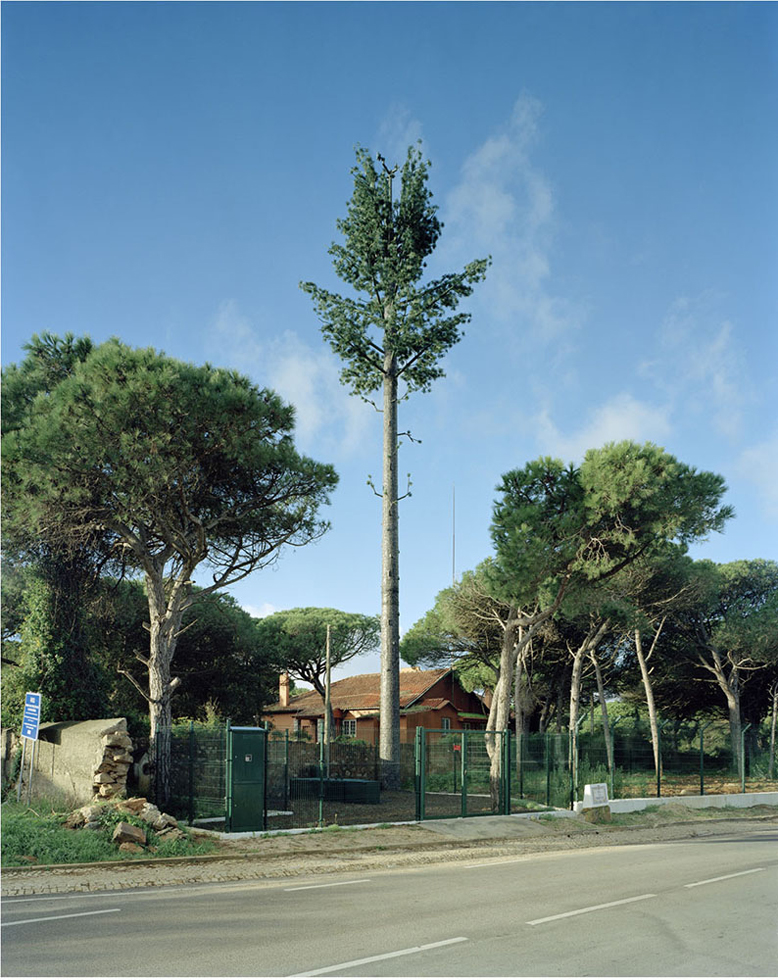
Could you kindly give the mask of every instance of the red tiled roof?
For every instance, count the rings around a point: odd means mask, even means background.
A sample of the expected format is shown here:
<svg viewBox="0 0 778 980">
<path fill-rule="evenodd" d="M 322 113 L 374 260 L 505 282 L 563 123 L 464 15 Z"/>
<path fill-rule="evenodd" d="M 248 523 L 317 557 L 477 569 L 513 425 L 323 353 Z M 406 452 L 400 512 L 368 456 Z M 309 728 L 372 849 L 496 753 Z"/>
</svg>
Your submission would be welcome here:
<svg viewBox="0 0 778 980">
<path fill-rule="evenodd" d="M 331 683 L 331 701 L 333 709 L 348 710 L 378 710 L 380 701 L 380 673 L 358 675 Z M 406 708 L 412 704 L 440 679 L 449 673 L 449 669 L 442 669 L 423 671 L 410 669 L 400 671 L 400 709 Z M 318 715 L 323 713 L 323 700 L 317 692 L 313 691 L 290 699 L 288 707 L 283 707 L 277 702 L 266 709 L 265 714 L 280 712 L 304 715 Z M 442 706 L 446 702 L 441 699 L 436 699 L 436 705 L 439 700 Z"/>
</svg>

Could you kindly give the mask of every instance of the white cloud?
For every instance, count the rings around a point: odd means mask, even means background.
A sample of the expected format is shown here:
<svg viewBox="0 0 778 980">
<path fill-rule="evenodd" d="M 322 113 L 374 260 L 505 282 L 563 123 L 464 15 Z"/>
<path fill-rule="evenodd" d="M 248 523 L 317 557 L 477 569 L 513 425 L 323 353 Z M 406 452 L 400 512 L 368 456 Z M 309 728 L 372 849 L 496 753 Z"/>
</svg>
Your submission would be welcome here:
<svg viewBox="0 0 778 980">
<path fill-rule="evenodd" d="M 710 291 L 695 297 L 680 297 L 673 302 L 664 318 L 659 333 L 659 347 L 655 358 L 641 365 L 641 373 L 652 380 L 658 388 L 672 397 L 679 415 L 709 418 L 716 432 L 736 441 L 742 429 L 744 408 L 752 399 L 743 355 L 733 326 L 720 312 L 721 297 Z"/>
<path fill-rule="evenodd" d="M 593 410 L 585 424 L 575 432 L 564 434 L 555 424 L 546 410 L 535 419 L 538 441 L 544 446 L 544 453 L 562 458 L 565 462 L 582 459 L 588 449 L 602 446 L 609 442 L 616 442 L 628 439 L 641 443 L 649 441 L 661 444 L 672 431 L 668 411 L 637 400 L 631 394 L 625 392 L 618 394 Z"/>
<path fill-rule="evenodd" d="M 422 137 L 422 125 L 420 121 L 412 117 L 408 107 L 398 103 L 391 106 L 379 127 L 375 150 L 385 156 L 390 166 L 397 164 L 402 165 L 405 160 L 409 146 L 416 144 Z"/>
<path fill-rule="evenodd" d="M 261 619 L 266 617 L 277 611 L 276 607 L 269 603 L 263 603 L 258 606 L 248 604 L 244 604 L 240 607 L 252 616 L 252 617 Z"/>
<path fill-rule="evenodd" d="M 551 251 L 556 221 L 554 194 L 550 183 L 532 161 L 531 152 L 536 142 L 542 106 L 536 99 L 523 94 L 515 104 L 511 118 L 502 130 L 489 138 L 465 161 L 460 182 L 448 196 L 446 211 L 446 238 L 440 250 L 446 261 L 464 261 L 491 253 L 493 262 L 485 283 L 479 290 L 479 298 L 492 318 L 531 330 L 542 341 L 556 339 L 581 323 L 585 312 L 578 305 L 560 296 L 555 296 L 550 288 L 551 270 Z"/>
<path fill-rule="evenodd" d="M 214 320 L 210 341 L 219 354 L 220 363 L 230 363 L 253 378 L 260 385 L 272 388 L 296 409 L 295 442 L 304 452 L 352 454 L 361 446 L 375 414 L 373 409 L 348 393 L 339 380 L 340 365 L 335 357 L 323 344 L 315 349 L 307 345 L 292 330 L 263 341 L 259 331 L 241 311 L 232 299 L 221 304 Z"/>
<path fill-rule="evenodd" d="M 770 439 L 748 448 L 742 452 L 739 458 L 737 468 L 738 474 L 750 481 L 756 486 L 765 508 L 766 514 L 773 519 L 778 518 L 778 430 Z"/>
</svg>

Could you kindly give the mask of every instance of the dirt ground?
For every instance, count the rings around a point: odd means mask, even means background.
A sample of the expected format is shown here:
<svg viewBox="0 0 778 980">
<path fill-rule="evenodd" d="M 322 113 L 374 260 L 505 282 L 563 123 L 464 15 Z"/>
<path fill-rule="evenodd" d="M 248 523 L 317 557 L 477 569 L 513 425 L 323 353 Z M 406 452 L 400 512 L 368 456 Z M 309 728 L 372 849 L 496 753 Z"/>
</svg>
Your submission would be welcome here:
<svg viewBox="0 0 778 980">
<path fill-rule="evenodd" d="M 518 817 L 485 817 L 366 828 L 332 828 L 321 831 L 227 838 L 211 833 L 217 851 L 205 857 L 137 860 L 94 864 L 4 869 L 0 884 L 3 897 L 75 892 L 89 892 L 243 881 L 257 882 L 325 874 L 349 874 L 366 871 L 417 867 L 427 865 L 528 856 L 538 853 L 627 844 L 647 844 L 742 833 L 756 828 L 778 834 L 778 807 L 756 807 L 745 810 L 694 810 L 673 802 L 654 811 L 620 815 L 611 823 L 589 823 L 581 816 L 545 817 L 537 820 Z"/>
<path fill-rule="evenodd" d="M 629 842 L 640 843 L 729 832 L 731 826 L 760 821 L 778 827 L 778 807 L 759 806 L 741 810 L 712 808 L 701 810 L 688 808 L 679 803 L 671 803 L 652 810 L 613 816 L 610 823 L 591 823 L 582 817 L 546 817 L 542 819 L 475 817 L 458 821 L 428 821 L 424 823 L 365 828 L 335 827 L 288 834 L 257 835 L 237 838 L 218 837 L 217 853 L 222 856 L 254 856 L 258 857 L 297 856 L 314 853 L 319 856 L 337 852 L 377 855 L 381 852 L 413 852 L 506 845 L 510 850 L 563 849 Z"/>
</svg>

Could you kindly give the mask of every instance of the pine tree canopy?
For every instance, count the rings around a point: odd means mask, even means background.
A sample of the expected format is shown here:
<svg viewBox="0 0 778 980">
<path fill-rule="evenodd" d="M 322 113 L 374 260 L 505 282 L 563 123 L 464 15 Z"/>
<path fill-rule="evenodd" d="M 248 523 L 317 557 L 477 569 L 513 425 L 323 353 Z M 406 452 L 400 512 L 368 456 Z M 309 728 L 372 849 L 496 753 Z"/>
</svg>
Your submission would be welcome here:
<svg viewBox="0 0 778 980">
<path fill-rule="evenodd" d="M 336 223 L 345 241 L 330 248 L 336 274 L 362 297 L 348 298 L 328 291 L 308 281 L 300 286 L 312 296 L 322 329 L 334 352 L 346 362 L 340 378 L 355 393 L 365 396 L 380 389 L 388 372 L 403 378 L 408 390 L 428 391 L 433 381 L 443 375 L 439 360 L 462 336 L 462 326 L 470 319 L 469 314 L 455 312 L 460 300 L 470 295 L 475 284 L 484 278 L 489 259 L 471 261 L 463 270 L 422 284 L 425 263 L 435 247 L 442 228 L 427 182 L 428 166 L 418 147 L 411 147 L 401 171 L 401 190 L 396 200 L 393 195 L 392 173 L 379 156 L 379 167 L 366 149 L 359 149 L 353 171 L 354 191 L 346 217 Z"/>
</svg>

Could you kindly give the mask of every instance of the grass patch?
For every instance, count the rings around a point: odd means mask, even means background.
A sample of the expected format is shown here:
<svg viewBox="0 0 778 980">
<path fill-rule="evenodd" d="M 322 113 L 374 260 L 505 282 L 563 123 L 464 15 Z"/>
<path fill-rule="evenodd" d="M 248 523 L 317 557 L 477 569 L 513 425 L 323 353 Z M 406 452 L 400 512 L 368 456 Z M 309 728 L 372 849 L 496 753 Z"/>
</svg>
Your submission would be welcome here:
<svg viewBox="0 0 778 980">
<path fill-rule="evenodd" d="M 216 848 L 211 841 L 196 841 L 188 836 L 178 841 L 160 839 L 148 825 L 127 814 L 118 815 L 107 807 L 98 830 L 72 830 L 65 827 L 64 822 L 68 814 L 52 807 L 32 806 L 7 801 L 2 808 L 2 833 L 1 858 L 3 867 L 101 862 L 133 859 L 133 855 L 120 852 L 110 837 L 118 820 L 142 826 L 147 833 L 148 851 L 134 856 L 134 858 L 195 856 L 210 853 Z"/>
</svg>

